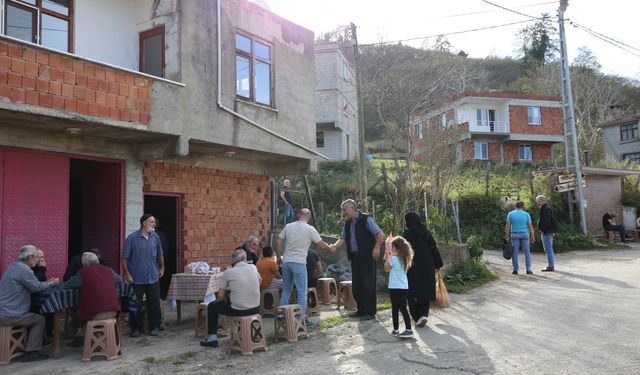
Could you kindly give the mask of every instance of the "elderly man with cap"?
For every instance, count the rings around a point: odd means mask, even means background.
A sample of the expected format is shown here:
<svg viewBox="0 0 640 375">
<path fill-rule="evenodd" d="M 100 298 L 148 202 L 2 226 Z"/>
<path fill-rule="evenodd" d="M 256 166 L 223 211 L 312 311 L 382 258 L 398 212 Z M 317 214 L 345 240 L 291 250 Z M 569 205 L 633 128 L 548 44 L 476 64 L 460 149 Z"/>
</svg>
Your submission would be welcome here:
<svg viewBox="0 0 640 375">
<path fill-rule="evenodd" d="M 145 295 L 148 318 L 148 330 L 150 336 L 159 336 L 161 316 L 160 303 L 160 293 L 159 280 L 164 273 L 164 264 L 163 251 L 159 237 L 155 232 L 156 220 L 151 214 L 144 214 L 140 219 L 141 228 L 128 236 L 125 241 L 122 256 L 122 262 L 126 281 L 132 284 L 138 301 L 142 302 Z M 130 337 L 139 337 L 142 324 L 142 317 L 139 313 L 130 318 L 131 333 Z"/>
<path fill-rule="evenodd" d="M 247 263 L 246 251 L 239 249 L 234 251 L 232 258 L 232 268 L 225 271 L 222 277 L 218 293 L 219 301 L 209 303 L 208 308 L 208 331 L 209 337 L 205 340 L 200 342 L 201 345 L 207 347 L 218 347 L 217 333 L 218 321 L 219 314 L 230 316 L 245 316 L 258 314 L 260 302 L 260 287 L 261 277 L 255 265 Z M 230 300 L 224 300 L 227 289 L 230 293 Z"/>
<path fill-rule="evenodd" d="M 43 291 L 59 284 L 59 279 L 55 278 L 45 282 L 38 281 L 31 268 L 36 265 L 37 260 L 36 249 L 34 245 L 26 245 L 21 248 L 16 262 L 11 263 L 6 270 L 0 282 L 0 326 L 24 326 L 30 329 L 22 361 L 27 362 L 41 360 L 49 357 L 38 352 L 42 347 L 45 318 L 41 315 L 30 312 L 31 304 L 31 293 Z"/>
</svg>

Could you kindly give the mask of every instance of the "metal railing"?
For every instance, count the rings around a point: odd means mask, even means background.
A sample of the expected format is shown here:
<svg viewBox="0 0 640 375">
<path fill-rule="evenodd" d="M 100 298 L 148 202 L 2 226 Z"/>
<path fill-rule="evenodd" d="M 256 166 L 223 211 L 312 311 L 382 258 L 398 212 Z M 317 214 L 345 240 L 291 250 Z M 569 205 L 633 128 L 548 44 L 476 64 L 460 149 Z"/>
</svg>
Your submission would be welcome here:
<svg viewBox="0 0 640 375">
<path fill-rule="evenodd" d="M 493 121 L 475 121 L 471 122 L 469 130 L 470 132 L 487 133 L 510 133 L 506 121 L 499 121 L 495 120 Z"/>
</svg>

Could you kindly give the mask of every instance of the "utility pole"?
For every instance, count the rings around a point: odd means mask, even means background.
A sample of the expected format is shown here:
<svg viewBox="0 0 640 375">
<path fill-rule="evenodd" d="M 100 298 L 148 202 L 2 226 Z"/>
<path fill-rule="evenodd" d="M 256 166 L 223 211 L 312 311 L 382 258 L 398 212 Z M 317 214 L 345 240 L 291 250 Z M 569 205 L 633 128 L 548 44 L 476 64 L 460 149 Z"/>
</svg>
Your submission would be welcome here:
<svg viewBox="0 0 640 375">
<path fill-rule="evenodd" d="M 351 36 L 353 40 L 356 77 L 356 88 L 358 108 L 358 123 L 359 155 L 360 177 L 359 181 L 360 187 L 360 198 L 362 202 L 364 212 L 368 212 L 367 166 L 365 157 L 364 114 L 364 109 L 361 88 L 361 71 L 359 63 L 359 53 L 356 26 L 354 23 L 350 23 L 351 32 Z"/>
<path fill-rule="evenodd" d="M 565 124 L 564 130 L 565 132 L 565 150 L 568 151 L 569 147 L 568 138 L 572 138 L 573 153 L 576 177 L 577 193 L 577 201 L 579 209 L 581 226 L 584 234 L 587 234 L 586 220 L 584 206 L 584 197 L 582 185 L 582 176 L 580 164 L 580 154 L 578 146 L 578 139 L 575 122 L 574 107 L 571 85 L 571 80 L 568 60 L 567 57 L 566 38 L 564 24 L 564 12 L 568 5 L 568 0 L 560 0 L 560 5 L 558 9 L 558 18 L 560 42 L 561 66 L 562 94 L 563 120 Z M 567 152 L 566 161 L 569 168 L 569 152 Z"/>
</svg>

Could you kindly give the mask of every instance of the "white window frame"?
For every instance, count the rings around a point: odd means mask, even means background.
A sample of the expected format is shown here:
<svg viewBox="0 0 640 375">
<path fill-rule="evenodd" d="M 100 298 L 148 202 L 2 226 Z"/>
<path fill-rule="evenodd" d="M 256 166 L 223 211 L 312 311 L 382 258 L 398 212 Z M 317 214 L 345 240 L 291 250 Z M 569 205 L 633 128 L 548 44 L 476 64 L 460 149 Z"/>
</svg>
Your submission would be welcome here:
<svg viewBox="0 0 640 375">
<path fill-rule="evenodd" d="M 489 153 L 488 142 L 475 142 L 473 143 L 474 147 L 474 159 L 477 160 L 489 160 Z"/>
<path fill-rule="evenodd" d="M 529 106 L 528 109 L 528 124 L 531 125 L 541 125 L 541 108 L 538 106 Z M 537 109 L 537 115 L 536 117 L 536 113 L 531 113 L 536 111 Z"/>
<path fill-rule="evenodd" d="M 416 132 L 416 138 L 419 140 L 423 139 L 424 136 L 423 131 L 423 123 L 424 122 L 420 121 L 415 124 Z"/>
<path fill-rule="evenodd" d="M 532 146 L 531 144 L 519 144 L 518 147 L 518 154 L 519 160 L 524 161 L 533 161 L 533 157 Z M 527 150 L 528 148 L 528 152 L 527 154 Z M 528 156 L 529 158 L 526 157 Z"/>
<path fill-rule="evenodd" d="M 447 122 L 446 113 L 442 113 L 440 117 L 440 123 L 441 129 L 445 129 L 447 126 Z"/>
<path fill-rule="evenodd" d="M 275 78 L 274 45 L 266 40 L 261 39 L 241 30 L 236 30 L 234 37 L 234 47 L 236 61 L 239 56 L 249 61 L 249 96 L 242 95 L 238 93 L 237 84 L 237 65 L 235 66 L 236 84 L 236 98 L 251 102 L 268 107 L 275 108 Z M 257 99 L 258 86 L 255 81 L 255 72 L 257 64 L 269 65 L 269 103 L 265 103 Z M 236 41 L 237 35 L 250 40 L 250 51 L 245 51 L 237 48 Z M 258 56 L 256 52 L 256 43 L 269 48 L 269 59 Z"/>
</svg>

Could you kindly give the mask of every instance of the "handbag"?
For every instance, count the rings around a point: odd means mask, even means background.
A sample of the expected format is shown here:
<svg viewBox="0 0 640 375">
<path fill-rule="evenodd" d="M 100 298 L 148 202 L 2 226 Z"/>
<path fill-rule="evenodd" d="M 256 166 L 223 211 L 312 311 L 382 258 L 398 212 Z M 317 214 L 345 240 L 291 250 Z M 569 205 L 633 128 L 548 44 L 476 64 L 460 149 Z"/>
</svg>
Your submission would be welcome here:
<svg viewBox="0 0 640 375">
<path fill-rule="evenodd" d="M 506 260 L 510 260 L 512 258 L 513 252 L 513 247 L 511 243 L 510 243 L 505 239 L 503 239 L 503 256 Z"/>
</svg>

